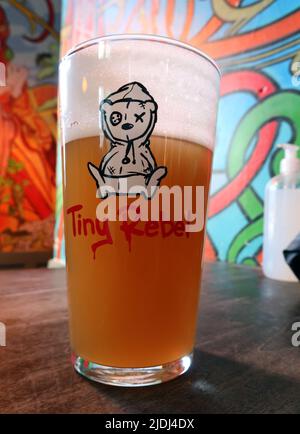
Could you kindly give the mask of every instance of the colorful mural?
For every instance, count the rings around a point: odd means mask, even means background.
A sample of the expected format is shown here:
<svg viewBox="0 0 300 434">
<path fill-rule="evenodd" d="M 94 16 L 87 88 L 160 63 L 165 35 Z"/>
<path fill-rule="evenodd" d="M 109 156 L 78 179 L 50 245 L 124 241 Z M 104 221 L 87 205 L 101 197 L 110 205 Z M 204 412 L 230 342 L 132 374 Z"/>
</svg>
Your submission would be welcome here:
<svg viewBox="0 0 300 434">
<path fill-rule="evenodd" d="M 31 0 L 24 2 L 12 0 L 0 0 L 0 62 L 6 66 L 6 86 L 0 87 L 0 253 L 30 252 L 51 251 L 53 242 L 55 199 L 55 173 L 57 122 L 57 64 L 59 56 L 59 35 L 60 19 L 59 10 L 60 2 L 56 0 L 43 0 L 38 2 Z"/>
<path fill-rule="evenodd" d="M 263 207 L 265 185 L 270 177 L 278 173 L 278 167 L 282 154 L 275 145 L 284 142 L 296 142 L 300 147 L 300 9 L 298 1 L 272 0 L 132 0 L 105 0 L 99 1 L 63 0 L 62 53 L 74 45 L 90 37 L 114 33 L 151 33 L 167 36 L 187 42 L 206 52 L 218 61 L 223 73 L 210 203 L 206 252 L 208 258 L 252 265 L 260 264 L 262 259 Z M 61 209 L 58 207 L 56 247 L 56 258 L 63 258 Z"/>
</svg>

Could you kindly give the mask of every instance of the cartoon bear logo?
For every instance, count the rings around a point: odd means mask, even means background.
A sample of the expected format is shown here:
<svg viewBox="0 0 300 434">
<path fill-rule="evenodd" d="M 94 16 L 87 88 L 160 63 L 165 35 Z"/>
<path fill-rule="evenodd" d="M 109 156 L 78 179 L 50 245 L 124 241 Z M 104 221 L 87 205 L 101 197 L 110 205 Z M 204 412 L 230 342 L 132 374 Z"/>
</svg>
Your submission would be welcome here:
<svg viewBox="0 0 300 434">
<path fill-rule="evenodd" d="M 162 180 L 167 174 L 167 167 L 158 167 L 150 148 L 150 138 L 157 120 L 157 103 L 142 84 L 137 82 L 133 82 L 123 86 L 103 100 L 100 105 L 101 121 L 103 132 L 110 142 L 110 148 L 98 167 L 89 161 L 88 168 L 90 173 L 96 182 L 97 188 L 97 197 L 104 198 L 111 194 L 134 194 L 143 193 L 147 198 L 151 198 Z"/>
</svg>

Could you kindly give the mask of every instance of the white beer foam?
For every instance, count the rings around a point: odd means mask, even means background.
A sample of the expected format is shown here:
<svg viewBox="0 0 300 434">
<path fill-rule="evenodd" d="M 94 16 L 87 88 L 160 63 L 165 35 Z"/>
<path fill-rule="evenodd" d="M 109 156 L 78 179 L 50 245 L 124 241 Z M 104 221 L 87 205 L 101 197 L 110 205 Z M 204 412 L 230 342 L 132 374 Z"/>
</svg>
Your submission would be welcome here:
<svg viewBox="0 0 300 434">
<path fill-rule="evenodd" d="M 161 42 L 145 40 L 100 40 L 87 47 L 74 52 L 64 58 L 60 67 L 60 96 L 63 139 L 65 143 L 77 139 L 100 135 L 100 124 L 99 107 L 101 100 L 124 85 L 136 81 L 142 83 L 158 104 L 158 119 L 152 135 L 165 136 L 182 139 L 202 144 L 210 149 L 214 149 L 215 130 L 219 85 L 219 74 L 217 68 L 207 59 L 188 49 Z"/>
</svg>

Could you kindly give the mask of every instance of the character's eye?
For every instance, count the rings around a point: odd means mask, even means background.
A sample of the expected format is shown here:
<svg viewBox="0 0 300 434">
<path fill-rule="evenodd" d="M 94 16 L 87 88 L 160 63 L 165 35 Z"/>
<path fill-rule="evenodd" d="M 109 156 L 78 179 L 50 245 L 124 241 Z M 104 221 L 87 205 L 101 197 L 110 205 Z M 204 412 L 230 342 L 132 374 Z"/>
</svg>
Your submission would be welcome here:
<svg viewBox="0 0 300 434">
<path fill-rule="evenodd" d="M 143 118 L 145 114 L 145 112 L 141 113 L 140 115 L 138 114 L 136 114 L 134 115 L 136 119 L 135 122 L 138 122 L 139 121 L 143 123 Z"/>
<path fill-rule="evenodd" d="M 116 111 L 115 111 L 111 113 L 110 117 L 110 121 L 113 126 L 115 126 L 119 124 L 122 120 L 122 114 L 120 112 Z"/>
</svg>

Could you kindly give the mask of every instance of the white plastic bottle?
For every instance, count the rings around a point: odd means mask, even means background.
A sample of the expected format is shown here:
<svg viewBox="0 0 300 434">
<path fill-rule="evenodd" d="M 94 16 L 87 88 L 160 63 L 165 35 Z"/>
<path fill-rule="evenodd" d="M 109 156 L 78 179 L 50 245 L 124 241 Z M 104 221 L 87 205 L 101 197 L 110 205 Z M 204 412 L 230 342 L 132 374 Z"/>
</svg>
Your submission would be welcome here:
<svg viewBox="0 0 300 434">
<path fill-rule="evenodd" d="M 273 279 L 284 281 L 299 281 L 284 260 L 283 252 L 293 240 L 300 232 L 300 161 L 297 157 L 299 146 L 288 144 L 283 144 L 278 146 L 285 150 L 285 157 L 282 159 L 280 167 L 280 175 L 271 179 L 266 186 L 265 199 L 264 228 L 263 259 L 263 270 L 266 276 Z"/>
</svg>

